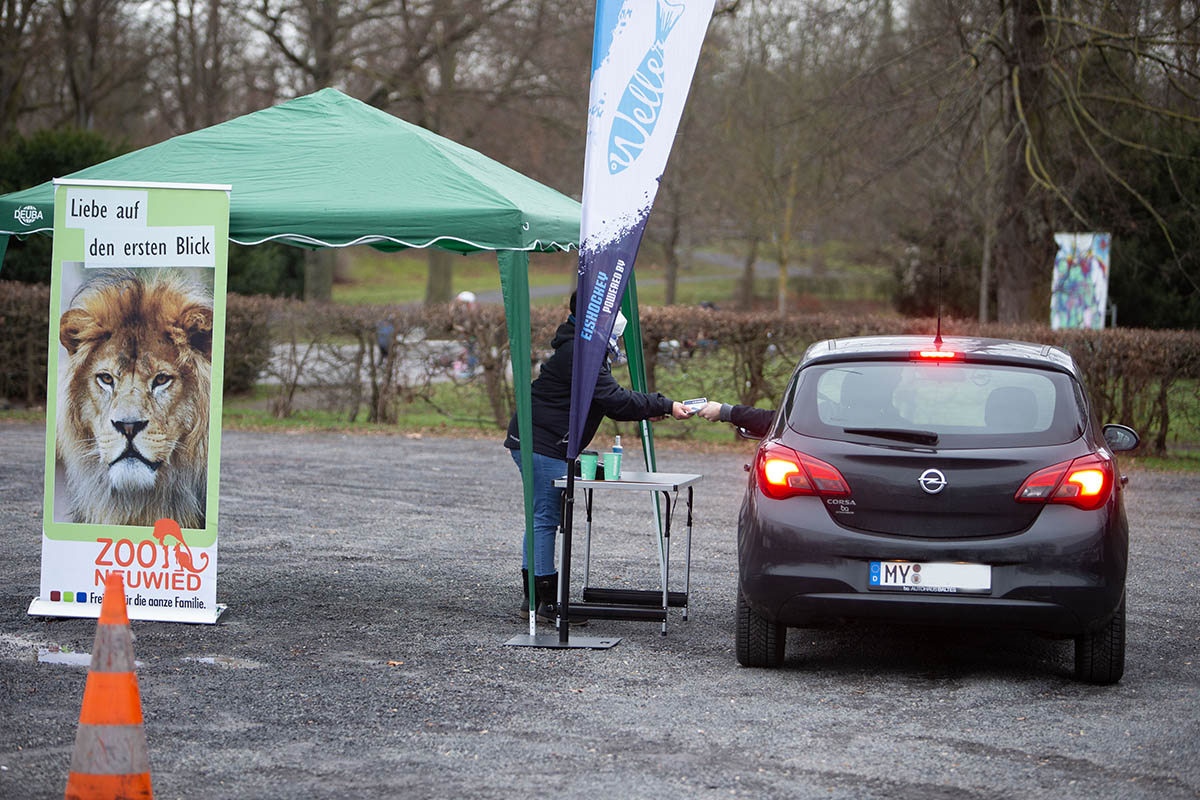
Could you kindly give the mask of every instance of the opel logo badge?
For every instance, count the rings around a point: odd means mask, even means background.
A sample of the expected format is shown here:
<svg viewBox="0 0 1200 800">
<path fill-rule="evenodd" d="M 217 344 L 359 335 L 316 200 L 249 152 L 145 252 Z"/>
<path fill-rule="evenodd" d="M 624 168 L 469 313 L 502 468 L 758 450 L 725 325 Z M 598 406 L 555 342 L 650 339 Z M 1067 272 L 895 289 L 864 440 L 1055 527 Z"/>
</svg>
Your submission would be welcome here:
<svg viewBox="0 0 1200 800">
<path fill-rule="evenodd" d="M 928 469 L 919 476 L 919 484 L 924 491 L 929 494 L 936 494 L 942 491 L 945 487 L 947 483 L 945 476 L 939 469 Z"/>
</svg>

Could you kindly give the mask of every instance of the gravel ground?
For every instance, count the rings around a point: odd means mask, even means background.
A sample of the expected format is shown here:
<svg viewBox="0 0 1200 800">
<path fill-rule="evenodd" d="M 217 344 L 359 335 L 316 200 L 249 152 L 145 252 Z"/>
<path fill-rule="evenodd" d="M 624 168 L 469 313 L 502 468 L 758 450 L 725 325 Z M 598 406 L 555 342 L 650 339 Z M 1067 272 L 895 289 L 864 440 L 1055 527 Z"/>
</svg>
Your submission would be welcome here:
<svg viewBox="0 0 1200 800">
<path fill-rule="evenodd" d="M 790 631 L 786 666 L 777 672 L 739 668 L 732 652 L 736 514 L 744 484 L 745 453 L 660 452 L 661 469 L 705 474 L 697 489 L 690 621 L 673 612 L 668 637 L 653 623 L 593 621 L 579 633 L 623 637 L 608 651 L 554 651 L 503 647 L 505 640 L 528 629 L 517 618 L 521 512 L 516 469 L 497 440 L 229 433 L 223 439 L 219 600 L 230 607 L 216 626 L 134 622 L 135 646 L 154 786 L 158 798 L 543 797 L 916 797 L 1196 798 L 1200 789 L 1200 475 L 1134 472 L 1127 495 L 1132 535 L 1127 671 L 1120 685 L 1097 689 L 1071 680 L 1072 645 L 1017 633 L 853 626 L 834 631 Z M 87 668 L 38 661 L 38 648 L 91 649 L 95 621 L 34 619 L 25 612 L 38 587 L 44 432 L 40 425 L 0 425 L 0 798 L 62 797 Z M 649 504 L 598 497 L 592 583 L 652 588 L 656 579 Z"/>
</svg>

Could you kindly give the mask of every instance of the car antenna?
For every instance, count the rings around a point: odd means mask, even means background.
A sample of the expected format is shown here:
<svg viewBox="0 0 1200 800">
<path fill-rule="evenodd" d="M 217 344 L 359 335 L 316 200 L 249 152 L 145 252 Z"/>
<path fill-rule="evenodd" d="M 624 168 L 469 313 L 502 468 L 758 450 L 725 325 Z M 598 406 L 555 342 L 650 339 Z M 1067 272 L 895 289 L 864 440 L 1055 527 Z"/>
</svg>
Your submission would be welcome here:
<svg viewBox="0 0 1200 800">
<path fill-rule="evenodd" d="M 935 348 L 940 348 L 943 342 L 941 334 L 942 298 L 942 264 L 939 259 L 938 268 L 938 292 L 937 315 L 937 327 L 934 342 Z"/>
</svg>

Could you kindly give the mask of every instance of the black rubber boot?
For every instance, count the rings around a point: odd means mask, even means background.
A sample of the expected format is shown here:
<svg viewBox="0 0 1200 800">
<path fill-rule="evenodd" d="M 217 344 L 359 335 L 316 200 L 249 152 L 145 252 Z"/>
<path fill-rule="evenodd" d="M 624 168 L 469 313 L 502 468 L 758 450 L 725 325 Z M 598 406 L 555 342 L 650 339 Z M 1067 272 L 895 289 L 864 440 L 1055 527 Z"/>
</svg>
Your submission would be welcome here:
<svg viewBox="0 0 1200 800">
<path fill-rule="evenodd" d="M 558 594 L 558 573 L 535 577 L 535 587 L 538 606 L 537 611 L 537 619 L 554 624 L 558 616 L 557 598 Z M 581 625 L 586 624 L 587 619 L 575 617 L 569 620 L 570 625 Z"/>
<path fill-rule="evenodd" d="M 537 616 L 539 620 L 554 623 L 557 617 L 557 603 L 558 573 L 553 573 L 549 575 L 535 577 L 535 586 L 537 606 Z"/>
</svg>

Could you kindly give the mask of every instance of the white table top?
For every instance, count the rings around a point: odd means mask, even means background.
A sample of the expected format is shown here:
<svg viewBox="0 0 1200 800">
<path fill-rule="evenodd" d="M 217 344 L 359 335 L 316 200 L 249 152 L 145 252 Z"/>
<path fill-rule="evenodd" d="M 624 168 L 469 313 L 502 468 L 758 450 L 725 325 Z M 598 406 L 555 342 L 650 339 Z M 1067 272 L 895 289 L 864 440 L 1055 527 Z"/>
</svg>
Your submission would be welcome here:
<svg viewBox="0 0 1200 800">
<path fill-rule="evenodd" d="M 689 486 L 700 480 L 704 476 L 697 474 L 667 473 L 661 472 L 639 472 L 622 470 L 620 480 L 584 480 L 577 477 L 574 482 L 575 489 L 600 489 L 634 491 L 672 491 Z M 565 488 L 568 480 L 564 477 L 554 481 L 555 488 Z"/>
</svg>

